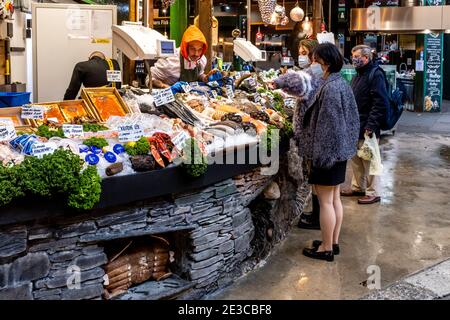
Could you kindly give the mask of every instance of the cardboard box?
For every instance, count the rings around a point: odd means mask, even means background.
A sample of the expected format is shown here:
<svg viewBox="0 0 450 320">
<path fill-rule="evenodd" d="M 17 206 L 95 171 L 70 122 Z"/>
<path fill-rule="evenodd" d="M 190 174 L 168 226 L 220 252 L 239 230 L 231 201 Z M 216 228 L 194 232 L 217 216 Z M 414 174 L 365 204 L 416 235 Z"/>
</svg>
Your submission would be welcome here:
<svg viewBox="0 0 450 320">
<path fill-rule="evenodd" d="M 81 96 L 86 102 L 91 111 L 101 123 L 105 123 L 110 116 L 124 116 L 132 112 L 120 95 L 116 88 L 83 88 L 81 92 Z M 100 100 L 104 100 L 101 103 Z"/>
<path fill-rule="evenodd" d="M 25 126 L 29 126 L 29 122 L 25 119 L 21 119 L 21 107 L 6 107 L 4 108 L 0 108 L 0 118 L 8 118 L 12 119 L 16 128 Z"/>
<path fill-rule="evenodd" d="M 65 100 L 67 101 L 62 101 L 42 103 L 35 103 L 32 105 L 39 105 L 43 106 L 48 105 L 56 105 L 61 113 L 64 119 L 64 123 L 72 123 L 75 121 L 75 117 L 78 117 L 78 113 L 88 121 L 83 122 L 92 121 L 98 121 L 96 116 L 90 109 L 87 104 L 85 100 Z M 34 127 L 37 127 L 43 123 L 39 120 L 31 120 L 29 124 Z"/>
</svg>

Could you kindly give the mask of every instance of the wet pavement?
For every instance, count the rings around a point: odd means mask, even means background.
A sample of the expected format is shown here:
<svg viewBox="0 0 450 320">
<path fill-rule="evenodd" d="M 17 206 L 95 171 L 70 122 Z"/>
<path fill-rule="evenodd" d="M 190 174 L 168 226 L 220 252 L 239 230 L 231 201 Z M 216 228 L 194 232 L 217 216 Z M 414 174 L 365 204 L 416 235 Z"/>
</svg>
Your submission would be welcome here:
<svg viewBox="0 0 450 320">
<path fill-rule="evenodd" d="M 210 297 L 216 299 L 357 299 L 372 292 L 367 286 L 367 280 L 374 270 L 380 270 L 380 284 L 383 288 L 419 270 L 429 267 L 450 257 L 450 134 L 418 133 L 405 132 L 382 139 L 382 152 L 384 168 L 382 179 L 382 203 L 364 206 L 358 205 L 356 197 L 343 198 L 344 210 L 344 219 L 340 242 L 341 254 L 331 263 L 309 259 L 301 254 L 302 249 L 310 244 L 313 239 L 320 239 L 320 232 L 300 229 L 294 226 L 287 238 L 276 247 L 264 266 L 239 279 L 230 287 Z"/>
</svg>

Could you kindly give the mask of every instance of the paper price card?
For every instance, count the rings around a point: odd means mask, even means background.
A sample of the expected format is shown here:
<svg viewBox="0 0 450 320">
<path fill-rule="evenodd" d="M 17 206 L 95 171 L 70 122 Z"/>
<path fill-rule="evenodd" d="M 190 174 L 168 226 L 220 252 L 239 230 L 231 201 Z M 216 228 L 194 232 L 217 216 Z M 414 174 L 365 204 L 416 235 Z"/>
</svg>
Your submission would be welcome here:
<svg viewBox="0 0 450 320">
<path fill-rule="evenodd" d="M 0 119 L 0 141 L 8 141 L 15 138 L 17 136 L 16 133 L 13 123 L 11 119 Z"/>
<path fill-rule="evenodd" d="M 234 93 L 233 88 L 231 85 L 227 85 L 226 87 L 226 91 L 227 97 L 231 99 L 235 97 Z"/>
<path fill-rule="evenodd" d="M 84 138 L 84 134 L 83 127 L 82 125 L 64 124 L 63 123 L 62 129 L 64 133 L 65 136 L 69 138 Z"/>
<path fill-rule="evenodd" d="M 214 90 L 212 90 L 211 93 L 214 99 L 216 99 L 218 95 L 216 91 Z"/>
<path fill-rule="evenodd" d="M 165 89 L 161 90 L 160 90 L 156 92 L 153 94 L 154 102 L 157 107 L 171 102 L 175 101 L 175 98 L 170 88 Z"/>
<path fill-rule="evenodd" d="M 199 86 L 199 83 L 197 82 L 191 82 L 191 84 L 189 85 L 194 86 Z"/>
<path fill-rule="evenodd" d="M 28 105 L 22 107 L 21 118 L 24 119 L 44 120 L 45 107 L 41 106 Z"/>
<path fill-rule="evenodd" d="M 122 81 L 122 77 L 121 72 L 120 70 L 107 70 L 107 81 L 110 82 L 120 82 Z"/>
<path fill-rule="evenodd" d="M 254 98 L 254 102 L 256 103 L 260 103 L 261 101 L 261 95 L 259 93 L 255 93 Z"/>
<path fill-rule="evenodd" d="M 292 109 L 296 107 L 296 99 L 292 98 L 288 98 L 284 100 L 284 103 L 286 107 L 291 108 L 292 108 Z"/>
<path fill-rule="evenodd" d="M 119 142 L 123 143 L 127 142 L 131 142 L 139 140 L 143 135 L 144 137 L 144 131 L 139 124 L 136 124 L 132 125 L 127 125 L 119 126 L 118 130 L 119 136 Z"/>
<path fill-rule="evenodd" d="M 42 158 L 44 155 L 51 154 L 55 151 L 57 147 L 56 146 L 54 143 L 35 143 L 32 147 L 32 155 L 39 158 Z"/>
<path fill-rule="evenodd" d="M 186 142 L 190 137 L 188 133 L 184 130 L 174 136 L 171 140 L 172 140 L 172 142 L 176 148 L 176 149 L 180 151 L 183 150 L 184 146 L 185 146 Z"/>
<path fill-rule="evenodd" d="M 186 85 L 182 85 L 182 87 L 185 93 L 188 93 L 192 90 L 191 85 L 187 84 Z"/>
</svg>

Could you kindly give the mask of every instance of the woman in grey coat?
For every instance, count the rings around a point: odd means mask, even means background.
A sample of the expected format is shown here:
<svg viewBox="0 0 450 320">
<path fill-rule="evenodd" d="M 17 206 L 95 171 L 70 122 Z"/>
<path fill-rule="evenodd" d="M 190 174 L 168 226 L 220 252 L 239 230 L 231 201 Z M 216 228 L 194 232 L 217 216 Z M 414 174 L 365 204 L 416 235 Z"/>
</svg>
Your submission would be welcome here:
<svg viewBox="0 0 450 320">
<path fill-rule="evenodd" d="M 343 57 L 334 44 L 326 43 L 318 46 L 314 52 L 314 62 L 321 66 L 323 82 L 315 96 L 305 109 L 299 130 L 302 134 L 299 143 L 299 152 L 309 163 L 309 183 L 314 185 L 319 199 L 320 209 L 320 223 L 322 235 L 322 241 L 317 240 L 313 241 L 313 247 L 304 249 L 303 254 L 309 257 L 333 262 L 335 255 L 339 254 L 339 236 L 343 218 L 343 209 L 340 197 L 340 189 L 339 185 L 345 181 L 346 163 L 356 152 L 356 148 L 359 132 L 359 118 L 357 106 L 351 88 L 341 76 L 340 71 L 343 65 Z"/>
</svg>

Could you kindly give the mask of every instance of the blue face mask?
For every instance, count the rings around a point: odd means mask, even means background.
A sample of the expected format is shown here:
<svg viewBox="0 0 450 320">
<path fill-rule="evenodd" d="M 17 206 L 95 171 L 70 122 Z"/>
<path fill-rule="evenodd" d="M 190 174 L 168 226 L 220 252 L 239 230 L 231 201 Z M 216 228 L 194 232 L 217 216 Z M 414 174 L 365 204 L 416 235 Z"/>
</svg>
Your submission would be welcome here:
<svg viewBox="0 0 450 320">
<path fill-rule="evenodd" d="M 310 67 L 312 72 L 315 77 L 319 78 L 323 77 L 324 72 L 320 64 L 316 63 L 312 63 Z"/>
<path fill-rule="evenodd" d="M 308 56 L 306 55 L 299 55 L 298 58 L 298 64 L 300 68 L 305 68 L 309 66 L 310 64 L 310 60 Z"/>
<path fill-rule="evenodd" d="M 358 58 L 352 58 L 352 62 L 353 66 L 357 69 L 362 67 L 366 64 L 365 63 L 361 57 L 356 57 Z"/>
</svg>

